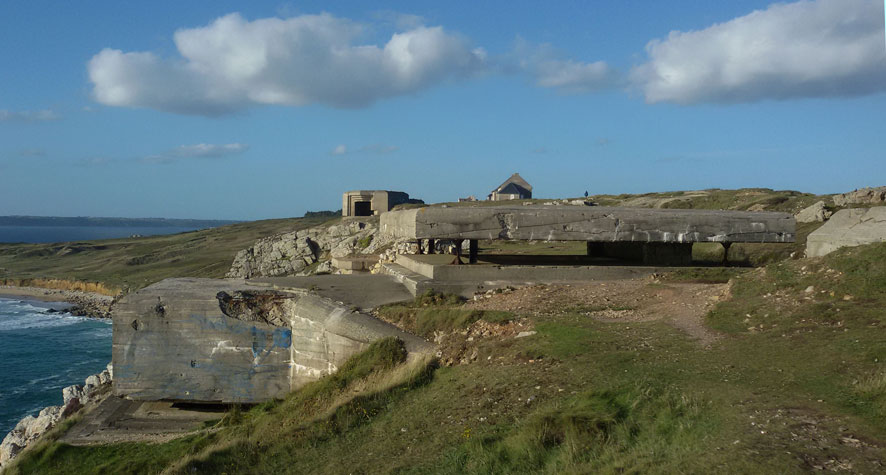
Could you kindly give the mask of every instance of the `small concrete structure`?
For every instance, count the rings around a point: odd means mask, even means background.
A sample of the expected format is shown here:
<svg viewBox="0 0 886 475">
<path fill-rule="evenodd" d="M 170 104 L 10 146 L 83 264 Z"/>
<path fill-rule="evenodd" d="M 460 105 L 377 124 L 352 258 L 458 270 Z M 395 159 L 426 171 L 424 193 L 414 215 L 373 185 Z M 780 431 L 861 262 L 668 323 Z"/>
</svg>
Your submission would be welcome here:
<svg viewBox="0 0 886 475">
<path fill-rule="evenodd" d="M 807 237 L 806 257 L 820 257 L 828 254 L 840 248 L 856 246 L 878 242 L 886 242 L 886 207 L 845 209 L 837 212 L 823 225 Z"/>
<path fill-rule="evenodd" d="M 252 283 L 238 279 L 167 279 L 124 297 L 116 305 L 113 314 L 113 336 L 114 390 L 116 395 L 138 400 L 162 400 L 237 403 L 254 403 L 282 397 L 291 391 L 334 371 L 352 355 L 366 348 L 374 340 L 393 335 L 404 341 L 410 354 L 430 352 L 430 344 L 356 309 L 304 289 L 294 288 L 276 289 L 270 284 Z M 379 276 L 372 299 L 384 296 L 385 285 L 397 287 L 394 298 L 401 299 L 409 294 L 390 277 Z M 350 276 L 317 276 L 329 277 L 331 283 Z M 374 288 L 363 281 L 363 287 Z"/>
<path fill-rule="evenodd" d="M 518 173 L 514 173 L 511 177 L 500 185 L 488 195 L 488 199 L 492 201 L 499 201 L 521 199 L 532 199 L 532 186 L 521 177 Z"/>
<path fill-rule="evenodd" d="M 334 268 L 347 273 L 354 272 L 367 272 L 371 270 L 372 266 L 378 263 L 379 257 L 378 255 L 359 255 L 357 256 L 335 257 L 331 258 L 331 263 Z"/>
<path fill-rule="evenodd" d="M 448 208 L 431 207 L 391 212 L 380 217 L 380 231 L 401 239 L 428 240 L 445 239 L 455 240 L 458 251 L 463 240 L 470 240 L 470 262 L 477 261 L 477 240 L 484 239 L 566 241 L 586 241 L 588 255 L 639 260 L 648 265 L 684 265 L 691 261 L 691 250 L 693 242 L 720 242 L 726 247 L 735 242 L 794 242 L 796 229 L 794 217 L 787 213 L 662 209 L 577 206 L 488 206 Z"/>
<path fill-rule="evenodd" d="M 389 211 L 396 205 L 410 202 L 409 196 L 406 192 L 379 190 L 356 190 L 343 193 L 342 210 L 342 217 L 359 216 L 371 216 L 380 214 Z"/>
</svg>

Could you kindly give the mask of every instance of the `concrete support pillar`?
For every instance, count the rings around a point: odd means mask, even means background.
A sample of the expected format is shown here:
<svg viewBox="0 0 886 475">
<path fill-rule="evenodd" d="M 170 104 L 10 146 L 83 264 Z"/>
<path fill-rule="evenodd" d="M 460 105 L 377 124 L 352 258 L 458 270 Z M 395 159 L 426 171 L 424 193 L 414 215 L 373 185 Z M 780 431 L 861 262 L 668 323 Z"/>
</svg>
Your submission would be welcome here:
<svg viewBox="0 0 886 475">
<path fill-rule="evenodd" d="M 724 252 L 723 251 L 722 266 L 724 266 L 725 267 L 729 265 L 728 258 L 728 252 L 730 247 L 732 243 L 730 242 L 721 242 L 722 247 Z"/>
<path fill-rule="evenodd" d="M 461 260 L 462 246 L 464 240 L 462 239 L 456 239 L 455 241 L 454 239 L 455 249 L 455 258 L 453 262 L 453 263 L 457 265 L 461 265 L 462 264 Z"/>
<path fill-rule="evenodd" d="M 432 239 L 428 239 L 428 250 L 427 254 L 435 254 L 435 239 L 431 238 Z"/>
<path fill-rule="evenodd" d="M 469 264 L 476 264 L 478 261 L 478 239 L 469 239 Z"/>
</svg>

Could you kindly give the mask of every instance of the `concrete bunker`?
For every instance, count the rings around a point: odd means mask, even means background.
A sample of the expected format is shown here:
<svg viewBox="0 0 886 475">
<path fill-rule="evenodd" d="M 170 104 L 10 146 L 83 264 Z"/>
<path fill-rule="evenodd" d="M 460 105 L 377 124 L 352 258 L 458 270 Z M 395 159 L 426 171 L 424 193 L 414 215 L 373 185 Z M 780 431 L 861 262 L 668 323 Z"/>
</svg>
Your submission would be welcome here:
<svg viewBox="0 0 886 475">
<path fill-rule="evenodd" d="M 381 217 L 380 230 L 399 239 L 416 241 L 420 250 L 425 248 L 434 253 L 436 241 L 449 239 L 455 243 L 455 264 L 461 264 L 462 243 L 468 240 L 468 263 L 478 263 L 479 240 L 585 241 L 584 255 L 591 258 L 608 258 L 640 263 L 651 266 L 689 265 L 692 261 L 692 244 L 698 242 L 718 242 L 725 248 L 736 242 L 779 243 L 795 242 L 796 222 L 789 213 L 631 208 L 587 206 L 534 206 L 468 207 L 445 208 L 431 207 L 390 212 Z"/>
<path fill-rule="evenodd" d="M 420 202 L 420 200 L 411 200 L 406 192 L 379 190 L 354 190 L 343 193 L 342 203 L 342 217 L 361 217 L 377 215 L 389 211 L 396 205 L 413 202 Z"/>
<path fill-rule="evenodd" d="M 291 391 L 334 371 L 350 356 L 364 349 L 374 340 L 388 336 L 395 336 L 403 340 L 411 355 L 430 351 L 430 344 L 393 326 L 304 289 L 290 288 L 282 290 L 237 279 L 167 279 L 120 299 L 114 311 L 112 357 L 115 370 L 114 394 L 137 400 L 161 400 L 224 403 L 254 403 L 282 397 Z"/>
</svg>

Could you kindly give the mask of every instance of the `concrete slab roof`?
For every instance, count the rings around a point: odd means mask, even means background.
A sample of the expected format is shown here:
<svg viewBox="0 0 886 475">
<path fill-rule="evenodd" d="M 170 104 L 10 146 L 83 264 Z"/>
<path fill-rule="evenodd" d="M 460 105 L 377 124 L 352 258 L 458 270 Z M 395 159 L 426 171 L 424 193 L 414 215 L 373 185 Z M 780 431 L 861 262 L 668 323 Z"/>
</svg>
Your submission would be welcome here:
<svg viewBox="0 0 886 475">
<path fill-rule="evenodd" d="M 527 206 L 431 207 L 388 212 L 382 215 L 380 221 L 380 231 L 401 239 L 482 239 L 617 242 L 652 242 L 675 243 L 708 242 L 795 242 L 796 222 L 790 213 L 705 210 L 654 209 L 640 208 L 583 206 L 554 206 L 534 205 Z"/>
</svg>

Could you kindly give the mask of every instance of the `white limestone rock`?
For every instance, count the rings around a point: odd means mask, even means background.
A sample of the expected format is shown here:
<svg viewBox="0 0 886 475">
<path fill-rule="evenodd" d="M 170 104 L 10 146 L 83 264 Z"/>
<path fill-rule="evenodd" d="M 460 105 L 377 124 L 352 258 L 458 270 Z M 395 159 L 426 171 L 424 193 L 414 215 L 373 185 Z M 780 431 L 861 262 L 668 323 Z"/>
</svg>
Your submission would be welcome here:
<svg viewBox="0 0 886 475">
<path fill-rule="evenodd" d="M 9 432 L 0 443 L 0 468 L 4 467 L 10 461 L 28 444 L 24 434 L 24 431 L 19 429 L 19 425 L 16 428 Z"/>
<path fill-rule="evenodd" d="M 82 385 L 74 385 L 63 388 L 63 397 L 64 405 L 67 405 L 71 399 L 76 398 L 80 399 L 82 401 L 86 394 L 86 392 Z"/>
<path fill-rule="evenodd" d="M 110 372 L 106 369 L 99 373 L 98 375 L 99 381 L 101 385 L 107 384 L 111 383 L 111 376 Z"/>
<path fill-rule="evenodd" d="M 886 203 L 886 186 L 871 188 L 864 188 L 833 196 L 834 205 L 841 207 L 851 204 L 881 204 Z"/>
<path fill-rule="evenodd" d="M 798 223 L 825 222 L 833 213 L 827 209 L 824 201 L 819 201 L 795 214 L 795 218 Z"/>
<path fill-rule="evenodd" d="M 245 278 L 265 276 L 308 275 L 321 271 L 319 267 L 311 269 L 307 268 L 316 262 L 327 260 L 331 257 L 342 257 L 356 253 L 368 254 L 373 252 L 386 244 L 386 240 L 377 238 L 377 222 L 372 219 L 364 220 L 346 220 L 329 226 L 325 225 L 294 232 L 279 234 L 258 240 L 253 246 L 237 253 L 226 277 Z M 361 248 L 357 244 L 368 237 L 372 236 L 369 246 Z"/>
<path fill-rule="evenodd" d="M 100 379 L 98 375 L 91 375 L 86 378 L 85 383 L 85 387 L 87 392 L 91 392 L 102 384 Z"/>
<path fill-rule="evenodd" d="M 886 207 L 846 209 L 837 212 L 822 226 L 808 236 L 807 241 L 806 253 L 807 257 L 818 257 L 826 255 L 840 248 L 856 246 L 878 242 L 886 242 Z"/>
</svg>

